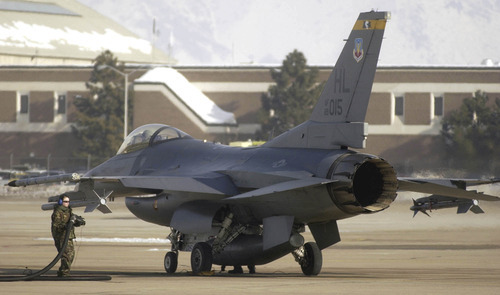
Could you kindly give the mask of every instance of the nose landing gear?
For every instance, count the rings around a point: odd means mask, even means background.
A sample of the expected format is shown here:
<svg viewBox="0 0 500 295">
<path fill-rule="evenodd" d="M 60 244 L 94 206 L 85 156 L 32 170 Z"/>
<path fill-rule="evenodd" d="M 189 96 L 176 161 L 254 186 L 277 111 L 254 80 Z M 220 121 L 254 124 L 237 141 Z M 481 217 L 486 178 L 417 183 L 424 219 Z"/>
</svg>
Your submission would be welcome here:
<svg viewBox="0 0 500 295">
<path fill-rule="evenodd" d="M 177 270 L 178 262 L 178 253 L 176 252 L 174 252 L 170 251 L 172 252 L 167 252 L 164 259 L 164 265 L 165 269 L 168 274 L 173 274 Z"/>
</svg>

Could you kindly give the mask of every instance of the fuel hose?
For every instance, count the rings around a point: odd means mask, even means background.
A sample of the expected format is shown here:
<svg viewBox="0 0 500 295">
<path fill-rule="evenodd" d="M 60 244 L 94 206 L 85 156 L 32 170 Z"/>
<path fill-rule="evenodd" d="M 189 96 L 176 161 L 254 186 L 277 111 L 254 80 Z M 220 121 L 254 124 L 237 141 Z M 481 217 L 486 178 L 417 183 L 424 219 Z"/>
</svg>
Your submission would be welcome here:
<svg viewBox="0 0 500 295">
<path fill-rule="evenodd" d="M 0 281 L 24 281 L 35 280 L 40 277 L 45 273 L 49 271 L 61 258 L 68 244 L 69 238 L 74 225 L 75 220 L 71 219 L 70 220 L 67 225 L 66 232 L 63 244 L 60 250 L 55 258 L 44 268 L 36 272 L 23 276 L 0 276 Z M 64 277 L 61 279 L 68 280 L 109 280 L 112 278 L 109 276 L 71 276 L 69 277 Z"/>
</svg>

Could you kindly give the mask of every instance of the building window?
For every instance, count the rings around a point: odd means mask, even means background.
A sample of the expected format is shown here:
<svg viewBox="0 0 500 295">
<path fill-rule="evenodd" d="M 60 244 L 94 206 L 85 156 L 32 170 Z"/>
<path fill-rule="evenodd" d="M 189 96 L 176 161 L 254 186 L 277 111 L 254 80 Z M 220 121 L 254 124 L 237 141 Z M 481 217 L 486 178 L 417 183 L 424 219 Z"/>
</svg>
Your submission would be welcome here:
<svg viewBox="0 0 500 295">
<path fill-rule="evenodd" d="M 58 95 L 57 106 L 57 114 L 65 114 L 66 112 L 66 95 L 64 94 L 60 94 L 62 95 Z"/>
<path fill-rule="evenodd" d="M 20 98 L 20 113 L 23 114 L 27 114 L 29 110 L 29 95 L 27 94 L 22 94 Z"/>
<path fill-rule="evenodd" d="M 434 98 L 434 116 L 443 116 L 444 112 L 444 100 L 443 96 L 437 96 L 435 97 Z"/>
<path fill-rule="evenodd" d="M 395 115 L 398 116 L 403 116 L 404 114 L 404 97 L 402 96 L 396 96 L 395 99 Z"/>
</svg>

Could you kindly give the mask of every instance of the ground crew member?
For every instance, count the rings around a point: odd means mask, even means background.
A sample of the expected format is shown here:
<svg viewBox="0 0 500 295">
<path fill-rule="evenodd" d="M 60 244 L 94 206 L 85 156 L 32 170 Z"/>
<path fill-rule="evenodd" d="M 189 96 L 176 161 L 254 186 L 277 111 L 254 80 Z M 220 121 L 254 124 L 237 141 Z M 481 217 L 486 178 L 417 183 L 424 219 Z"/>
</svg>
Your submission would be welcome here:
<svg viewBox="0 0 500 295">
<path fill-rule="evenodd" d="M 51 228 L 53 238 L 58 252 L 60 251 L 64 243 L 64 239 L 66 234 L 66 229 L 71 217 L 72 218 L 75 218 L 69 205 L 70 200 L 69 196 L 63 194 L 59 199 L 58 203 L 59 204 L 55 205 L 51 219 L 52 219 Z M 74 228 L 72 227 L 67 246 L 62 256 L 61 261 L 61 265 L 57 273 L 58 277 L 70 276 L 70 270 L 74 257 L 74 248 L 73 239 L 76 237 L 74 232 Z"/>
</svg>

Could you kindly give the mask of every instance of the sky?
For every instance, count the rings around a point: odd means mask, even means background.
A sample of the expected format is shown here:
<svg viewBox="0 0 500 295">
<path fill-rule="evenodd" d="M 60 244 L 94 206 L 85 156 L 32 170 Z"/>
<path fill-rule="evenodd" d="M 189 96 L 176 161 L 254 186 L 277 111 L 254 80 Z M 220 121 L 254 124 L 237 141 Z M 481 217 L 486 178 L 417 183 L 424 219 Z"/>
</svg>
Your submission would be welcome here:
<svg viewBox="0 0 500 295">
<path fill-rule="evenodd" d="M 391 12 L 391 19 L 386 27 L 385 36 L 378 65 L 478 65 L 487 58 L 498 64 L 500 60 L 500 0 L 444 0 L 422 1 L 400 0 L 360 0 L 354 1 L 314 0 L 149 0 L 77 0 L 117 22 L 139 36 L 153 43 L 156 47 L 177 59 L 179 65 L 216 65 L 281 64 L 287 54 L 296 49 L 304 53 L 309 65 L 333 65 L 337 58 L 360 12 L 374 10 Z"/>
</svg>

